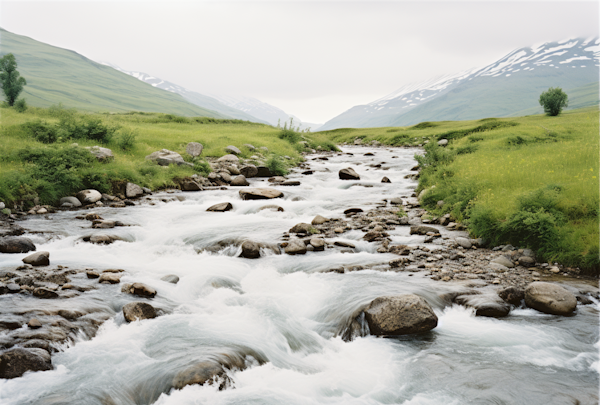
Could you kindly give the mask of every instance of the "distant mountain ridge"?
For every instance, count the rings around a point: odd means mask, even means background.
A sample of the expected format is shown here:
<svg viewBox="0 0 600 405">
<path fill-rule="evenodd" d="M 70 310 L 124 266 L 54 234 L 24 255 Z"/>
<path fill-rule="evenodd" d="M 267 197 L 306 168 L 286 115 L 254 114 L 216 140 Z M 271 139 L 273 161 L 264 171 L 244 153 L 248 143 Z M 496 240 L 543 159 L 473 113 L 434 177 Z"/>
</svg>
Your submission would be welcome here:
<svg viewBox="0 0 600 405">
<path fill-rule="evenodd" d="M 148 85 L 108 67 L 95 62 L 76 52 L 40 42 L 28 37 L 15 34 L 0 28 L 0 55 L 11 53 L 15 55 L 20 73 L 28 81 L 21 94 L 31 106 L 45 107 L 61 103 L 65 106 L 95 112 L 127 112 L 132 111 L 161 112 L 189 116 L 204 116 L 216 118 L 230 118 L 229 116 L 201 107 L 187 101 L 179 95 L 163 91 Z"/>
<path fill-rule="evenodd" d="M 597 82 L 599 75 L 600 40 L 596 38 L 582 38 L 546 43 L 536 47 L 527 47 L 515 50 L 497 61 L 484 67 L 436 78 L 422 83 L 408 85 L 366 105 L 356 106 L 325 123 L 319 130 L 325 130 L 346 127 L 370 127 L 411 125 L 424 121 L 462 120 L 483 118 L 493 116 L 508 116 L 520 111 L 542 111 L 538 103 L 540 92 L 550 87 L 561 87 L 565 90 L 576 90 Z M 576 102 L 578 106 L 598 104 L 597 89 L 595 97 L 587 96 L 586 102 Z"/>
<path fill-rule="evenodd" d="M 128 71 L 108 62 L 99 62 L 127 74 L 153 86 L 175 93 L 179 94 L 189 101 L 201 107 L 211 109 L 223 114 L 226 114 L 235 118 L 256 122 L 267 123 L 274 126 L 280 122 L 282 126 L 292 118 L 294 119 L 294 127 L 299 125 L 303 129 L 312 126 L 313 130 L 321 124 L 302 123 L 300 119 L 276 107 L 252 97 L 208 94 L 202 94 L 198 92 L 188 90 L 183 87 L 173 83 L 150 75 L 146 73 L 135 71 Z"/>
</svg>

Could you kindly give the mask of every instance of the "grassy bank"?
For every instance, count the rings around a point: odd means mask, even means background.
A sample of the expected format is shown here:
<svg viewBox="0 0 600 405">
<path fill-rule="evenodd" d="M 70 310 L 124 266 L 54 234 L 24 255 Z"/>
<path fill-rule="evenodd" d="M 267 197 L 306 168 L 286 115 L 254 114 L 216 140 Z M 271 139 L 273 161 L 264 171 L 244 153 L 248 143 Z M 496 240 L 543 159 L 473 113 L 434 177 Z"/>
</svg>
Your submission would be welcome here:
<svg viewBox="0 0 600 405">
<path fill-rule="evenodd" d="M 1 108 L 0 147 L 0 199 L 10 208 L 26 208 L 38 201 L 43 204 L 56 204 L 57 200 L 85 188 L 94 188 L 104 192 L 115 192 L 115 186 L 127 180 L 152 189 L 175 186 L 177 179 L 198 173 L 206 175 L 211 169 L 204 158 L 224 156 L 226 146 L 234 145 L 242 151 L 240 157 L 250 159 L 257 164 L 265 164 L 276 170 L 283 171 L 302 160 L 301 152 L 320 145 L 304 143 L 301 133 L 291 137 L 281 136 L 281 130 L 266 125 L 237 120 L 224 120 L 202 117 L 193 118 L 156 113 L 88 114 L 55 106 L 50 108 L 30 108 L 21 114 L 10 108 Z M 173 166 L 163 167 L 145 160 L 145 156 L 163 148 L 178 152 L 189 162 L 194 163 L 194 167 Z M 115 156 L 113 161 L 106 163 L 97 162 L 84 147 L 97 145 L 110 148 Z M 184 152 L 187 142 L 197 141 L 205 146 L 201 158 L 194 160 Z M 243 144 L 250 144 L 257 147 L 253 152 Z"/>
<path fill-rule="evenodd" d="M 418 191 L 426 190 L 422 197 L 422 202 L 428 210 L 436 214 L 451 213 L 458 220 L 467 224 L 472 236 L 484 238 L 494 245 L 508 243 L 521 247 L 531 247 L 537 251 L 540 260 L 561 262 L 566 265 L 579 267 L 588 273 L 598 274 L 600 265 L 599 254 L 599 195 L 598 168 L 599 146 L 598 107 L 564 112 L 556 118 L 539 115 L 501 119 L 487 119 L 471 121 L 422 123 L 412 127 L 398 128 L 341 129 L 313 134 L 314 138 L 353 143 L 359 137 L 366 143 L 376 140 L 384 144 L 413 146 L 425 145 L 426 155 L 419 159 L 422 169 Z M 436 146 L 439 139 L 449 139 L 449 145 L 444 148 Z M 437 201 L 445 201 L 441 208 Z"/>
</svg>

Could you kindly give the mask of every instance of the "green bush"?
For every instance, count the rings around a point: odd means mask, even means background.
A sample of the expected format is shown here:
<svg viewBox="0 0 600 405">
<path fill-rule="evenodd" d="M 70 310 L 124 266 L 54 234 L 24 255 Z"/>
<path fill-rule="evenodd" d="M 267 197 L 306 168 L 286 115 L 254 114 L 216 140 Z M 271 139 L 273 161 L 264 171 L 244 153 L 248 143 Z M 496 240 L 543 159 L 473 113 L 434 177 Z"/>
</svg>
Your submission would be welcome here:
<svg viewBox="0 0 600 405">
<path fill-rule="evenodd" d="M 476 145 L 468 145 L 466 146 L 457 148 L 456 150 L 456 154 L 459 155 L 464 154 L 468 154 L 476 152 L 478 150 L 478 146 Z"/>
<path fill-rule="evenodd" d="M 120 149 L 126 151 L 132 150 L 134 148 L 137 135 L 137 132 L 134 130 L 126 129 L 122 129 L 120 136 L 118 139 L 117 144 Z"/>
<path fill-rule="evenodd" d="M 439 125 L 439 123 L 424 121 L 426 122 L 422 122 L 411 127 L 411 129 L 423 129 L 435 127 Z"/>
<path fill-rule="evenodd" d="M 204 176 L 208 176 L 208 174 L 212 172 L 212 168 L 211 168 L 210 164 L 205 161 L 201 160 L 199 160 L 194 162 L 194 164 L 193 168 L 195 172 L 199 173 Z"/>
<path fill-rule="evenodd" d="M 279 139 L 283 139 L 293 144 L 298 143 L 301 139 L 301 134 L 293 130 L 287 129 L 282 129 L 278 135 Z"/>
<path fill-rule="evenodd" d="M 17 112 L 22 113 L 26 111 L 28 107 L 27 106 L 25 99 L 21 98 L 22 99 L 18 99 L 14 104 L 14 108 Z"/>
<path fill-rule="evenodd" d="M 268 167 L 272 174 L 277 175 L 283 176 L 287 174 L 288 172 L 286 166 L 279 157 L 273 155 L 265 163 L 266 167 Z"/>
<path fill-rule="evenodd" d="M 33 136 L 33 138 L 40 142 L 49 144 L 56 142 L 58 137 L 57 132 L 56 126 L 40 120 L 36 120 L 21 125 L 24 130 Z"/>
<path fill-rule="evenodd" d="M 459 139 L 472 134 L 482 132 L 488 131 L 501 128 L 510 127 L 518 125 L 518 123 L 510 121 L 502 121 L 490 120 L 492 121 L 487 121 L 483 124 L 476 127 L 470 129 L 458 130 L 451 131 L 447 132 L 437 135 L 437 140 L 446 139 L 450 140 L 455 139 Z"/>
</svg>

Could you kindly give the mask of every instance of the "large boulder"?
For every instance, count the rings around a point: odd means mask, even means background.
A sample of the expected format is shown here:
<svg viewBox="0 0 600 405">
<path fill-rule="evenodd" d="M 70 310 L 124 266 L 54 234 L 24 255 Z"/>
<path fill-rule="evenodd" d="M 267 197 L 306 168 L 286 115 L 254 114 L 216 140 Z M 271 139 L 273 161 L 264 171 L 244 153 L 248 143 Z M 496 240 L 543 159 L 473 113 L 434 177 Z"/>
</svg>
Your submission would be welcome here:
<svg viewBox="0 0 600 405">
<path fill-rule="evenodd" d="M 50 263 L 49 259 L 50 253 L 46 251 L 41 251 L 34 253 L 22 259 L 22 260 L 25 264 L 29 264 L 33 266 L 48 266 Z"/>
<path fill-rule="evenodd" d="M 216 162 L 236 163 L 239 162 L 239 158 L 236 156 L 232 154 L 228 154 L 228 155 L 223 156 L 216 160 Z"/>
<path fill-rule="evenodd" d="M 195 157 L 200 156 L 203 150 L 203 145 L 197 142 L 189 142 L 186 147 L 186 151 L 190 156 Z"/>
<path fill-rule="evenodd" d="M 491 263 L 494 263 L 499 264 L 508 268 L 512 268 L 515 267 L 514 263 L 504 255 L 501 255 L 491 261 Z"/>
<path fill-rule="evenodd" d="M 548 314 L 559 315 L 570 315 L 575 311 L 577 304 L 577 300 L 574 294 L 562 287 L 556 284 L 544 282 L 533 282 L 527 286 L 524 296 L 525 304 L 529 307 Z"/>
<path fill-rule="evenodd" d="M 308 251 L 307 250 L 305 243 L 301 240 L 296 239 L 298 240 L 291 240 L 285 248 L 285 253 L 291 255 L 304 254 Z"/>
<path fill-rule="evenodd" d="M 123 286 L 121 290 L 123 292 L 134 295 L 147 298 L 154 298 L 157 293 L 154 288 L 142 283 L 134 283 L 132 284 L 128 284 Z"/>
<path fill-rule="evenodd" d="M 241 154 L 241 151 L 236 147 L 232 145 L 230 145 L 225 148 L 225 151 L 230 154 L 239 155 Z"/>
<path fill-rule="evenodd" d="M 241 251 L 240 257 L 255 259 L 260 257 L 260 244 L 257 243 L 252 241 L 246 241 L 244 242 L 243 242 L 241 247 L 242 249 L 242 253 Z"/>
<path fill-rule="evenodd" d="M 344 168 L 339 171 L 339 178 L 343 180 L 360 180 L 360 176 L 351 168 Z"/>
<path fill-rule="evenodd" d="M 133 183 L 128 182 L 126 185 L 125 194 L 127 198 L 136 198 L 143 195 L 144 193 L 143 189 L 138 185 Z"/>
<path fill-rule="evenodd" d="M 226 369 L 238 369 L 242 370 L 246 367 L 243 359 L 226 356 L 226 359 L 221 359 L 221 362 L 205 360 L 194 365 L 178 373 L 173 379 L 172 384 L 175 389 L 181 389 L 188 385 L 218 384 L 219 390 L 225 389 L 231 383 L 226 373 Z"/>
<path fill-rule="evenodd" d="M 311 222 L 312 225 L 319 225 L 324 224 L 324 223 L 329 221 L 330 220 L 320 215 L 317 215 Z"/>
<path fill-rule="evenodd" d="M 147 303 L 143 302 L 133 302 L 125 305 L 122 310 L 124 317 L 127 322 L 132 322 L 137 320 L 141 320 L 150 319 L 157 317 L 156 309 L 151 305 Z"/>
<path fill-rule="evenodd" d="M 64 197 L 59 200 L 59 206 L 70 207 L 79 207 L 82 205 L 78 198 L 69 196 L 70 197 Z"/>
<path fill-rule="evenodd" d="M 364 311 L 365 317 L 372 335 L 377 335 L 381 336 L 390 335 L 403 335 L 429 331 L 437 326 L 438 319 L 429 304 L 422 298 L 413 294 L 404 294 L 397 296 L 393 296 L 379 297 L 372 301 Z"/>
<path fill-rule="evenodd" d="M 273 174 L 268 167 L 264 166 L 258 166 L 257 168 L 257 172 L 256 177 L 272 177 L 273 175 Z"/>
<path fill-rule="evenodd" d="M 326 243 L 324 239 L 315 237 L 310 239 L 310 245 L 313 246 L 315 252 L 316 251 L 322 251 L 325 249 Z"/>
<path fill-rule="evenodd" d="M 16 348 L 0 354 L 0 379 L 9 379 L 21 377 L 25 372 L 32 371 L 44 371 L 53 369 L 49 355 L 41 353 L 34 349 L 28 350 L 20 348 Z"/>
<path fill-rule="evenodd" d="M 249 183 L 244 175 L 239 175 L 232 179 L 231 183 L 231 186 L 249 186 Z"/>
<path fill-rule="evenodd" d="M 181 187 L 182 191 L 199 191 L 203 189 L 200 186 L 196 181 L 187 179 L 181 182 Z"/>
<path fill-rule="evenodd" d="M 270 188 L 254 188 L 252 189 L 239 190 L 239 194 L 242 200 L 253 200 L 266 199 L 283 198 L 283 192 Z"/>
<path fill-rule="evenodd" d="M 304 234 L 314 233 L 318 233 L 318 229 L 317 231 L 311 224 L 305 223 L 298 223 L 289 230 L 289 233 Z"/>
<path fill-rule="evenodd" d="M 179 153 L 166 149 L 162 149 L 162 150 L 154 152 L 151 154 L 146 156 L 145 159 L 153 161 L 162 166 L 169 166 L 170 164 L 183 165 L 192 165 L 184 161 L 183 157 Z"/>
<path fill-rule="evenodd" d="M 77 193 L 76 197 L 77 197 L 82 204 L 91 204 L 96 203 L 96 202 L 101 200 L 102 196 L 102 194 L 98 191 L 93 189 L 89 189 L 87 190 L 83 190 Z"/>
<path fill-rule="evenodd" d="M 498 318 L 507 316 L 510 312 L 510 305 L 509 305 L 496 296 L 486 295 L 477 295 L 479 294 L 472 295 L 466 294 L 458 296 L 454 299 L 454 303 L 468 307 L 473 308 L 476 316 L 493 317 Z"/>
<path fill-rule="evenodd" d="M 411 226 L 410 230 L 410 234 L 425 235 L 430 232 L 436 233 L 436 234 L 440 232 L 435 228 L 427 226 Z"/>
<path fill-rule="evenodd" d="M 35 251 L 36 247 L 30 239 L 24 237 L 14 236 L 9 237 L 5 237 L 0 239 L 0 253 L 26 253 L 30 251 Z"/>
<path fill-rule="evenodd" d="M 91 147 L 86 147 L 95 158 L 99 161 L 103 162 L 107 162 L 114 159 L 114 155 L 110 149 L 98 146 L 95 146 Z"/>
<path fill-rule="evenodd" d="M 227 202 L 222 202 L 224 203 L 219 203 L 212 206 L 207 209 L 207 211 L 212 212 L 223 212 L 230 211 L 233 207 L 231 203 Z"/>
<path fill-rule="evenodd" d="M 246 178 L 250 178 L 254 177 L 258 174 L 258 170 L 256 166 L 252 165 L 246 165 L 240 169 L 240 173 L 246 177 Z"/>
</svg>

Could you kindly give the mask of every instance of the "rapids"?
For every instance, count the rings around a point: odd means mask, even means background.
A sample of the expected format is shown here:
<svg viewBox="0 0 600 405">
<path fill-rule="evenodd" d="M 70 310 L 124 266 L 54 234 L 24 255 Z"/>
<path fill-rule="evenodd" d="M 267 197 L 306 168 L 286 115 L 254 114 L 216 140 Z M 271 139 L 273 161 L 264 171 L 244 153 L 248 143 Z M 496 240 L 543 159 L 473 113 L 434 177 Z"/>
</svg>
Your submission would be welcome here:
<svg viewBox="0 0 600 405">
<path fill-rule="evenodd" d="M 353 206 L 369 210 L 386 199 L 410 195 L 417 184 L 404 178 L 414 164 L 414 149 L 344 147 L 343 152 L 323 160 L 308 160 L 314 175 L 301 175 L 297 169 L 288 177 L 303 183 L 297 187 L 277 187 L 286 197 L 270 201 L 241 201 L 236 189 L 181 193 L 185 201 L 161 202 L 173 194 L 157 193 L 149 203 L 123 208 L 101 208 L 94 210 L 104 218 L 133 225 L 109 230 L 127 240 L 103 246 L 81 242 L 80 238 L 91 233 L 88 222 L 75 219 L 82 211 L 66 211 L 46 216 L 32 216 L 22 224 L 29 230 L 52 232 L 26 234 L 40 249 L 51 252 L 51 263 L 76 268 L 121 268 L 127 270 L 120 283 L 143 282 L 158 290 L 151 304 L 162 311 L 161 317 L 127 324 L 120 309 L 125 303 L 141 300 L 120 292 L 120 285 L 108 285 L 65 300 L 47 300 L 46 307 L 88 311 L 99 310 L 112 314 L 92 339 L 84 335 L 52 356 L 54 371 L 28 373 L 20 378 L 0 381 L 0 405 L 113 404 L 155 404 L 159 405 L 214 404 L 395 404 L 416 405 L 485 404 L 598 404 L 599 362 L 598 347 L 598 304 L 579 306 L 574 317 L 551 316 L 529 309 L 517 309 L 504 319 L 475 317 L 472 310 L 446 303 L 441 295 L 461 288 L 461 284 L 432 281 L 422 273 L 382 271 L 395 255 L 377 253 L 377 243 L 362 241 L 363 231 L 348 231 L 336 239 L 356 244 L 355 254 L 333 249 L 296 256 L 270 254 L 255 260 L 236 257 L 241 248 L 226 247 L 217 252 L 201 251 L 221 241 L 249 239 L 260 242 L 279 243 L 283 233 L 299 222 L 311 222 L 313 216 L 344 217 L 343 211 Z M 426 334 L 394 338 L 360 337 L 346 343 L 337 334 L 359 309 L 377 297 L 407 292 L 417 293 L 429 302 L 439 318 L 438 327 Z M 226 355 L 246 356 L 247 369 L 227 371 L 233 387 L 221 391 L 215 386 L 188 386 L 180 390 L 170 389 L 174 374 L 197 362 Z M 409 235 L 408 227 L 402 225 L 389 232 L 394 244 L 423 244 L 424 236 Z M 0 296 L 0 313 L 6 314 L 30 305 L 14 296 Z M 26 254 L 0 255 L 0 271 L 17 267 Z M 337 171 L 350 165 L 362 176 L 360 181 L 339 181 Z M 205 212 L 210 205 L 228 201 L 233 204 L 233 210 L 225 213 Z M 369 269 L 341 274 L 325 270 L 355 264 Z M 179 283 L 172 284 L 159 280 L 170 273 L 180 277 Z M 278 204 L 285 212 L 258 209 L 267 204 Z M 264 179 L 251 179 L 251 187 L 270 186 Z M 390 177 L 391 183 L 380 183 L 382 176 Z M 380 169 L 368 166 L 385 161 Z"/>
</svg>

